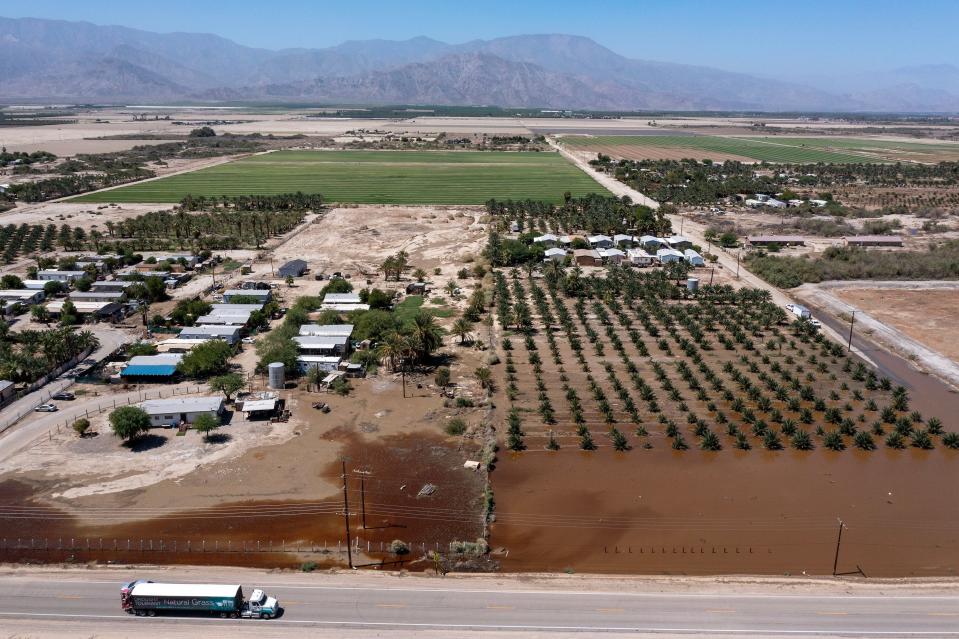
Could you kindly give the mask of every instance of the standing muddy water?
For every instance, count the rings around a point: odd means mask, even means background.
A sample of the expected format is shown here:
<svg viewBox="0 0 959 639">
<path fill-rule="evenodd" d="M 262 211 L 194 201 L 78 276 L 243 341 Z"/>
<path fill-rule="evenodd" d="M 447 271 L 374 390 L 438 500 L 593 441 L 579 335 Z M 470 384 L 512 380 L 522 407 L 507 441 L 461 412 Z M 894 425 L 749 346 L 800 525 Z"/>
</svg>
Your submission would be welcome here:
<svg viewBox="0 0 959 639">
<path fill-rule="evenodd" d="M 738 451 L 729 446 L 718 452 L 673 451 L 660 442 L 654 449 L 616 452 L 607 446 L 589 453 L 578 450 L 575 441 L 565 440 L 560 451 L 548 452 L 539 441 L 522 454 L 504 452 L 492 477 L 498 518 L 491 531 L 491 546 L 509 552 L 502 562 L 503 570 L 687 574 L 832 574 L 836 553 L 840 518 L 845 524 L 836 567 L 837 573 L 861 572 L 876 577 L 955 575 L 959 567 L 959 453 L 937 442 L 935 450 L 887 449 L 880 440 L 878 450 L 833 452 L 820 447 L 812 451 Z M 908 388 L 911 409 L 942 417 L 947 431 L 958 429 L 959 395 L 937 379 L 916 370 L 904 360 L 855 335 L 852 341 L 879 366 L 879 373 Z M 843 324 L 824 314 L 816 314 L 842 334 Z"/>
</svg>

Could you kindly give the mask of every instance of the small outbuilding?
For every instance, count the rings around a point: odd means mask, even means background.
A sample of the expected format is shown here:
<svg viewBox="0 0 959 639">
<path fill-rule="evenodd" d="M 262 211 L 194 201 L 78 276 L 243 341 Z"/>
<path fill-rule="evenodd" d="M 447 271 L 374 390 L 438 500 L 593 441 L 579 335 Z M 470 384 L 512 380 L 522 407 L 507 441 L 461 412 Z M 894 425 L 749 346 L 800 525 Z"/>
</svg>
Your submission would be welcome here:
<svg viewBox="0 0 959 639">
<path fill-rule="evenodd" d="M 612 237 L 600 234 L 586 237 L 591 248 L 595 249 L 606 248 L 612 248 L 614 244 Z"/>
<path fill-rule="evenodd" d="M 654 258 L 644 250 L 639 248 L 634 248 L 626 251 L 627 259 L 633 266 L 642 267 L 646 267 L 652 265 L 654 261 Z"/>
<path fill-rule="evenodd" d="M 183 354 L 172 353 L 133 357 L 120 373 L 121 378 L 148 378 L 152 381 L 168 381 L 176 375 L 178 366 L 183 358 Z"/>
<path fill-rule="evenodd" d="M 287 262 L 280 267 L 277 272 L 279 276 L 283 278 L 290 277 L 300 277 L 308 270 L 308 266 L 305 260 L 299 259 L 295 259 Z"/>
<path fill-rule="evenodd" d="M 573 252 L 574 259 L 577 265 L 584 266 L 602 266 L 602 258 L 600 254 L 597 250 L 587 249 L 575 249 Z"/>
</svg>

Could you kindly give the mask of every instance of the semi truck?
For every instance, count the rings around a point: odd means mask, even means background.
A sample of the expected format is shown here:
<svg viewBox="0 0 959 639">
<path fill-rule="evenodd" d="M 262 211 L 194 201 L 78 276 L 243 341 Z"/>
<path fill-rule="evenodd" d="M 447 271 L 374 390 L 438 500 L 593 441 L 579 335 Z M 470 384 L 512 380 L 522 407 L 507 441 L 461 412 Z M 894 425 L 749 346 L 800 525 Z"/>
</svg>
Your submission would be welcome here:
<svg viewBox="0 0 959 639">
<path fill-rule="evenodd" d="M 255 589 L 249 600 L 245 600 L 241 585 L 193 584 L 157 583 L 151 581 L 137 580 L 121 586 L 121 606 L 125 612 L 139 616 L 154 616 L 158 613 L 171 612 L 210 613 L 225 618 L 248 618 L 271 619 L 279 614 L 280 608 L 277 599 L 270 597 L 261 589 Z"/>
</svg>

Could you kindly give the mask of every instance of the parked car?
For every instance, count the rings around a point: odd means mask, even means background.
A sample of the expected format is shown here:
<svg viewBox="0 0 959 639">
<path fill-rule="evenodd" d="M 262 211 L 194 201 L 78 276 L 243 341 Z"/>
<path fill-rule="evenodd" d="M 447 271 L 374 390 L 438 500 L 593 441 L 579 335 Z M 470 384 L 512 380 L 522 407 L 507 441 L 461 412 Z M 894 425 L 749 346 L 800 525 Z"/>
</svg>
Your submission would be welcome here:
<svg viewBox="0 0 959 639">
<path fill-rule="evenodd" d="M 57 400 L 70 401 L 75 400 L 75 396 L 72 392 L 61 391 L 51 395 L 51 399 Z"/>
<path fill-rule="evenodd" d="M 56 412 L 58 409 L 56 405 L 48 403 L 42 404 L 36 408 L 35 407 L 35 412 Z"/>
<path fill-rule="evenodd" d="M 245 344 L 254 344 L 255 342 L 254 338 L 250 337 L 245 337 L 240 341 Z"/>
</svg>

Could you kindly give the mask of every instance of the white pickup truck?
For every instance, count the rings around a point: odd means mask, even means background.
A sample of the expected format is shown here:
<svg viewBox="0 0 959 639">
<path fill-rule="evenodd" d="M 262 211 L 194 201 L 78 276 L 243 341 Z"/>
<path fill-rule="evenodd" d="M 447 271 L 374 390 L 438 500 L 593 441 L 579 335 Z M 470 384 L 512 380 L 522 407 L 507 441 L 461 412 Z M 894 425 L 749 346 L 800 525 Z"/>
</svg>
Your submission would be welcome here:
<svg viewBox="0 0 959 639">
<path fill-rule="evenodd" d="M 786 310 L 795 315 L 798 319 L 807 321 L 815 327 L 820 329 L 821 324 L 818 320 L 814 319 L 809 309 L 801 305 L 789 303 L 785 305 Z"/>
</svg>

